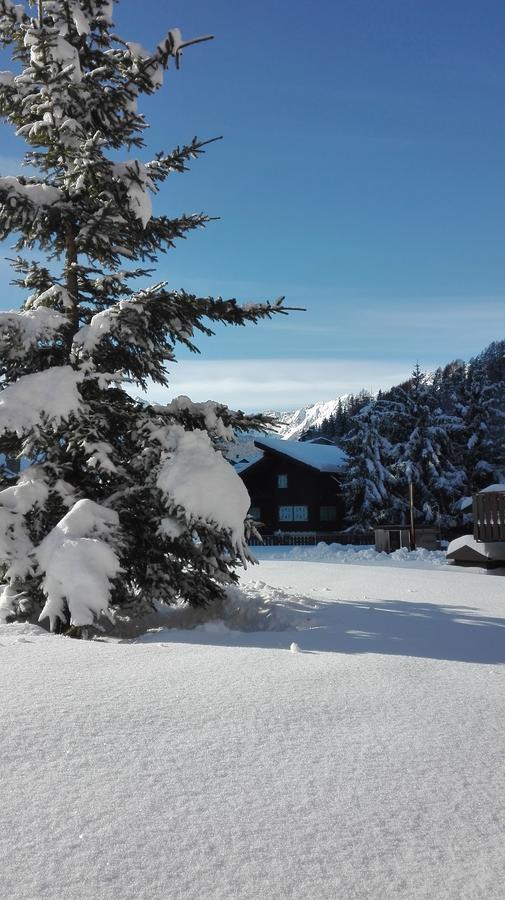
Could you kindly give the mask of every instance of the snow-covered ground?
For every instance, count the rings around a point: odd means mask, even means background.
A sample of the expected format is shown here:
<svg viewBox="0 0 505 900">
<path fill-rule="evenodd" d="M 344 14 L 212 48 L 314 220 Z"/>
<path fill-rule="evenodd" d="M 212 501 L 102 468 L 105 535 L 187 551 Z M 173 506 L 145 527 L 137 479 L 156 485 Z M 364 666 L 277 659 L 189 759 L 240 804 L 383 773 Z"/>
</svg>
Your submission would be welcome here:
<svg viewBox="0 0 505 900">
<path fill-rule="evenodd" d="M 226 622 L 205 622 L 190 630 L 155 630 L 135 643 L 85 642 L 50 636 L 33 626 L 12 625 L 0 627 L 2 801 L 0 805 L 0 896 L 10 900 L 130 898 L 234 898 L 502 898 L 505 879 L 503 812 L 505 800 L 505 579 L 496 574 L 445 566 L 441 555 L 379 557 L 368 549 L 270 548 L 258 551 L 261 565 L 243 574 L 243 592 L 231 591 Z"/>
</svg>

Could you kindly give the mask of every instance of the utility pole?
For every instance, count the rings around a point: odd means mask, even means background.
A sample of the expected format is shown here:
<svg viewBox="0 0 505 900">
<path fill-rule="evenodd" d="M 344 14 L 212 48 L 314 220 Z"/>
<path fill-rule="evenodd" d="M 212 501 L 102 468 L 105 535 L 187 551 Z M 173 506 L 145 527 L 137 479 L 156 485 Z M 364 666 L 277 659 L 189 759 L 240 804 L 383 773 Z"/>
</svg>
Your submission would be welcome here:
<svg viewBox="0 0 505 900">
<path fill-rule="evenodd" d="M 409 510 L 410 514 L 409 533 L 410 550 L 416 550 L 415 520 L 414 513 L 414 496 L 413 483 L 411 479 L 409 482 Z"/>
</svg>

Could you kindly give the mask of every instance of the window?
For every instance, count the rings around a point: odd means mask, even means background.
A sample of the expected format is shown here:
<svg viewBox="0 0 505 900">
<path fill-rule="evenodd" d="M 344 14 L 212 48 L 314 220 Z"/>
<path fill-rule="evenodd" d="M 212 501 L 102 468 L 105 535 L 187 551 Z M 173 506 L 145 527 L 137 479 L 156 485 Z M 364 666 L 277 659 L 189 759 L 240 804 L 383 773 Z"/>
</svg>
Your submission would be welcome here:
<svg viewBox="0 0 505 900">
<path fill-rule="evenodd" d="M 304 505 L 298 506 L 279 506 L 279 515 L 278 517 L 280 522 L 303 522 L 308 521 L 308 506 Z"/>
<path fill-rule="evenodd" d="M 250 517 L 256 521 L 259 521 L 261 517 L 261 512 L 259 507 L 255 506 L 251 506 L 248 513 Z"/>
<path fill-rule="evenodd" d="M 278 474 L 277 477 L 277 487 L 281 489 L 284 489 L 288 487 L 288 478 L 287 474 Z"/>
<path fill-rule="evenodd" d="M 337 517 L 337 510 L 336 506 L 320 506 L 320 521 L 335 521 Z"/>
</svg>

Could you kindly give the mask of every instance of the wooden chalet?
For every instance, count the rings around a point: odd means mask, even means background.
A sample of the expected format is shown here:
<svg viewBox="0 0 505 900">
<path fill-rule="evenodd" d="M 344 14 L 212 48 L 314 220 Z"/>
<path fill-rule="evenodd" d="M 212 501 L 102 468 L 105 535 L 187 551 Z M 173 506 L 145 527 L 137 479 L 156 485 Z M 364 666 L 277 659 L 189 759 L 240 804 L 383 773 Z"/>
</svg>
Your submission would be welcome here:
<svg viewBox="0 0 505 900">
<path fill-rule="evenodd" d="M 339 531 L 343 526 L 344 510 L 341 494 L 340 476 L 346 463 L 345 453 L 332 443 L 288 441 L 264 436 L 254 442 L 261 455 L 246 465 L 237 469 L 247 488 L 251 499 L 250 515 L 264 526 L 262 530 L 266 535 L 276 532 L 314 532 L 329 533 Z"/>
</svg>

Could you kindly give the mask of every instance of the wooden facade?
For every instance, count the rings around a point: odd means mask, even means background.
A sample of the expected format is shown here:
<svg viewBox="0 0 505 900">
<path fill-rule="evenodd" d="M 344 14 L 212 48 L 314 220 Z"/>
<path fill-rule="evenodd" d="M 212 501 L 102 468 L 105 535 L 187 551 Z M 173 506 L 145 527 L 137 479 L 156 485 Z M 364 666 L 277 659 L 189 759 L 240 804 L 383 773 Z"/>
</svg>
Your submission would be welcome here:
<svg viewBox="0 0 505 900">
<path fill-rule="evenodd" d="M 505 542 L 505 492 L 485 491 L 473 496 L 474 539 L 479 542 Z"/>
<path fill-rule="evenodd" d="M 315 466 L 292 458 L 280 450 L 267 447 L 259 440 L 256 445 L 265 452 L 263 457 L 240 472 L 251 498 L 251 515 L 264 526 L 260 530 L 266 534 L 277 532 L 320 532 L 329 533 L 343 529 L 344 509 L 338 472 L 321 471 Z"/>
<path fill-rule="evenodd" d="M 453 540 L 449 545 L 446 558 L 458 565 L 476 565 L 501 569 L 505 567 L 505 485 L 494 485 L 472 496 L 472 506 L 474 525 L 474 535 L 464 535 Z"/>
</svg>

